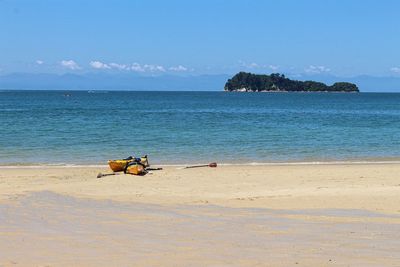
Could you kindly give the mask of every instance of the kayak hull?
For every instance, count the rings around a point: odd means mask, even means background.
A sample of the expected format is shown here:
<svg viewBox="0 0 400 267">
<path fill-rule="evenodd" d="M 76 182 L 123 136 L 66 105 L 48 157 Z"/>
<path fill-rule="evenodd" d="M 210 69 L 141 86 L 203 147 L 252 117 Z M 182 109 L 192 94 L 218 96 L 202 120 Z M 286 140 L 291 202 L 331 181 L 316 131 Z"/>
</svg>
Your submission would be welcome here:
<svg viewBox="0 0 400 267">
<path fill-rule="evenodd" d="M 146 173 L 145 168 L 142 164 L 133 163 L 133 164 L 128 166 L 126 170 L 127 175 L 128 174 L 139 175 L 144 175 Z"/>
<path fill-rule="evenodd" d="M 108 164 L 111 169 L 115 172 L 119 172 L 124 171 L 127 165 L 128 164 L 136 160 L 133 158 L 131 159 L 112 160 L 108 160 Z M 150 166 L 147 156 L 144 156 L 140 158 L 140 163 L 146 167 L 146 168 Z"/>
<path fill-rule="evenodd" d="M 133 159 L 129 160 L 109 160 L 108 163 L 109 167 L 115 172 L 119 172 L 124 171 L 128 163 L 129 163 L 133 161 Z"/>
</svg>

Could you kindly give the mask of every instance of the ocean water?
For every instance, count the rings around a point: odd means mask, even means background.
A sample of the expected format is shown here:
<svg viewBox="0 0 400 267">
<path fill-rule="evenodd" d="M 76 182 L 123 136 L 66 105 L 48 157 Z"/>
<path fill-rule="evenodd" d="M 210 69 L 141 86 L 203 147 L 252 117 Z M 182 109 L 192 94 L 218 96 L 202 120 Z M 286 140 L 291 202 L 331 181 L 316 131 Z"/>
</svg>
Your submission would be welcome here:
<svg viewBox="0 0 400 267">
<path fill-rule="evenodd" d="M 106 164 L 106 160 L 148 154 L 152 164 L 196 163 L 216 161 L 220 163 L 226 163 L 322 161 L 375 160 L 400 159 L 400 94 L 361 93 L 357 94 L 327 93 L 236 93 L 214 92 L 120 92 L 4 91 L 0 94 L 0 165 L 23 164 Z"/>
</svg>

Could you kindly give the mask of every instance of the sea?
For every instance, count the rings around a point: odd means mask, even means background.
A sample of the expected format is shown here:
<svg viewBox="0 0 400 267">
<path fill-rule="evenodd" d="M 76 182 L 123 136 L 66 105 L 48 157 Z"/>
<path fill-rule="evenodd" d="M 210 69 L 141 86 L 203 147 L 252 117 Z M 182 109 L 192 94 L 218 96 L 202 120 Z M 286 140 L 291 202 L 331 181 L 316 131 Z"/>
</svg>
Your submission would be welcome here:
<svg viewBox="0 0 400 267">
<path fill-rule="evenodd" d="M 394 93 L 264 93 L 117 91 L 13 91 L 0 91 L 0 165 L 105 165 L 109 159 L 119 159 L 127 157 L 148 155 L 151 164 L 191 164 L 215 162 L 226 164 L 256 164 L 295 163 L 393 161 L 400 159 L 400 94 Z"/>
</svg>

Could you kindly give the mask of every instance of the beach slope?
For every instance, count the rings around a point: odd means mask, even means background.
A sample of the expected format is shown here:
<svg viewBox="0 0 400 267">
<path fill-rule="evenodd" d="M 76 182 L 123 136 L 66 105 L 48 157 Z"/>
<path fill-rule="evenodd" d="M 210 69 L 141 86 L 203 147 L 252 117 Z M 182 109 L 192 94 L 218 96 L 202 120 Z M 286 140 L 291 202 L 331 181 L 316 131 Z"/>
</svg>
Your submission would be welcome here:
<svg viewBox="0 0 400 267">
<path fill-rule="evenodd" d="M 400 194 L 399 164 L 360 164 L 282 165 L 258 166 L 224 166 L 216 168 L 188 169 L 184 170 L 171 166 L 144 176 L 119 175 L 96 178 L 98 172 L 108 172 L 107 168 L 97 167 L 1 167 L 0 172 L 0 266 L 80 266 L 138 265 L 189 266 L 217 265 L 222 266 L 252 266 L 257 265 L 288 266 L 397 266 L 400 262 Z"/>
</svg>

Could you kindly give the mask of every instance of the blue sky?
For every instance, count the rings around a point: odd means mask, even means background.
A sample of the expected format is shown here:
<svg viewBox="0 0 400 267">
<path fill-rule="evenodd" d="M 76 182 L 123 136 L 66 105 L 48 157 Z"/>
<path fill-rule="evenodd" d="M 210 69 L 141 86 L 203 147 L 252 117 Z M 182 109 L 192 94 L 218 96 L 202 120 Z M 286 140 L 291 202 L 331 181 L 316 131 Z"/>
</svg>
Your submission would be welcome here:
<svg viewBox="0 0 400 267">
<path fill-rule="evenodd" d="M 318 0 L 281 0 L 277 1 L 259 0 L 202 0 L 196 1 L 180 0 L 159 1 L 151 0 L 133 1 L 25 0 L 0 0 L 0 73 L 23 72 L 45 73 L 84 72 L 130 72 L 142 74 L 161 74 L 165 73 L 184 74 L 229 74 L 241 70 L 257 72 L 279 72 L 295 74 L 328 74 L 342 76 L 351 76 L 363 74 L 379 76 L 400 76 L 400 1 L 392 0 L 379 1 L 365 0 Z"/>
</svg>

